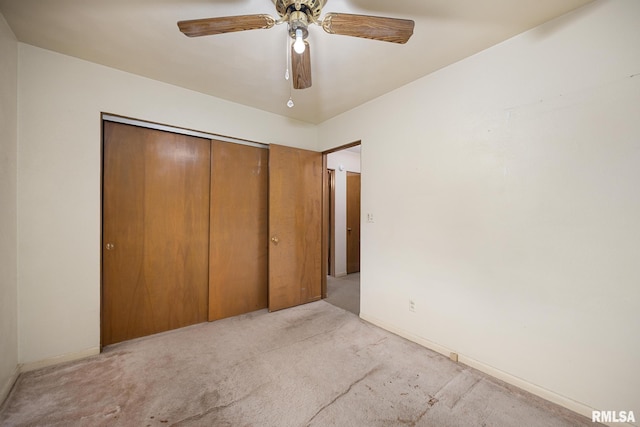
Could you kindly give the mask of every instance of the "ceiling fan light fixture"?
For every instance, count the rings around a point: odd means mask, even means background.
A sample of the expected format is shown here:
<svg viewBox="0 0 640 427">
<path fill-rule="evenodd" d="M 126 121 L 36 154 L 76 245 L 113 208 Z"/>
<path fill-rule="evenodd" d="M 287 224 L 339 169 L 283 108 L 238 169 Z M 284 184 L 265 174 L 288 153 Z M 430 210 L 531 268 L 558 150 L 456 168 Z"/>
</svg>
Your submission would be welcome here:
<svg viewBox="0 0 640 427">
<path fill-rule="evenodd" d="M 304 42 L 302 29 L 298 28 L 295 32 L 295 41 L 293 45 L 294 49 L 296 53 L 300 54 L 304 53 L 305 49 L 305 44 Z"/>
</svg>

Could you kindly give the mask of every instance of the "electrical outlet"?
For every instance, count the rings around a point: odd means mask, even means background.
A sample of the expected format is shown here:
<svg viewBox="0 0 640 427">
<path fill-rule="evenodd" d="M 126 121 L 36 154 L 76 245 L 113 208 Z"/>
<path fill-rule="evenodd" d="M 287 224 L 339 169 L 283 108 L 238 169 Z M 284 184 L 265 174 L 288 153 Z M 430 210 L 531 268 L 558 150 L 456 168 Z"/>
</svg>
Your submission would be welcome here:
<svg viewBox="0 0 640 427">
<path fill-rule="evenodd" d="M 368 213 L 367 216 L 367 222 L 369 223 L 373 223 L 374 221 L 374 217 L 372 213 Z"/>
<path fill-rule="evenodd" d="M 409 311 L 411 312 L 415 312 L 415 300 L 414 302 L 411 298 L 409 301 Z"/>
</svg>

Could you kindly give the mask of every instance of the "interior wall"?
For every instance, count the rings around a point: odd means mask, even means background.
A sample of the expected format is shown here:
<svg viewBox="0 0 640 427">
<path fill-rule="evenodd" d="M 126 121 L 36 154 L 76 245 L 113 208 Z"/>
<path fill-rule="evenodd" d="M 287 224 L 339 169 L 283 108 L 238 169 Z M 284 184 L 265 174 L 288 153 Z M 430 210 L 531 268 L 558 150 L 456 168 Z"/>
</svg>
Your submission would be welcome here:
<svg viewBox="0 0 640 427">
<path fill-rule="evenodd" d="M 414 82 L 322 124 L 319 131 L 321 150 L 358 140 L 362 140 L 362 214 L 374 213 L 375 223 L 362 223 L 361 316 L 447 354 L 450 350 L 459 353 L 461 361 L 517 383 L 590 416 L 590 409 L 640 412 L 640 306 L 640 268 L 640 190 L 640 48 L 640 2 L 633 0 L 600 0 Z M 415 301 L 415 312 L 409 311 L 409 300 Z"/>
<path fill-rule="evenodd" d="M 18 44 L 4 17 L 0 13 L 0 75 L 0 237 L 0 404 L 4 399 L 14 382 L 18 361 L 17 320 L 17 164 L 17 90 Z"/>
<path fill-rule="evenodd" d="M 262 142 L 317 149 L 317 127 L 279 116 L 24 44 L 19 44 L 18 206 L 20 210 L 19 234 L 19 361 L 35 367 L 39 361 L 80 356 L 97 352 L 99 347 L 100 296 L 101 132 L 101 111 L 196 130 Z"/>
<path fill-rule="evenodd" d="M 335 252 L 334 256 L 335 260 L 335 273 L 336 277 L 347 276 L 347 231 L 346 203 L 347 191 L 347 172 L 353 172 L 360 173 L 360 153 L 342 150 L 327 155 L 327 169 L 335 169 L 335 204 L 334 208 L 335 228 Z M 342 164 L 344 170 L 339 170 Z"/>
</svg>

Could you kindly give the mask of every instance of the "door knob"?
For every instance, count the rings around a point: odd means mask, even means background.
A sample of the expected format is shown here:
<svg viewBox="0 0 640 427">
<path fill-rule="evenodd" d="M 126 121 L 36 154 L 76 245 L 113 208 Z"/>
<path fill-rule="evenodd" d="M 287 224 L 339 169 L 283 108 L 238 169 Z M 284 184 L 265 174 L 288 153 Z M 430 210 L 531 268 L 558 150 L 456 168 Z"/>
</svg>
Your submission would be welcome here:
<svg viewBox="0 0 640 427">
<path fill-rule="evenodd" d="M 113 250 L 115 246 L 113 245 L 115 244 L 109 243 L 106 244 L 106 249 L 109 250 Z"/>
<path fill-rule="evenodd" d="M 271 238 L 271 240 L 273 243 L 277 245 L 279 241 L 279 239 L 275 236 Z"/>
</svg>

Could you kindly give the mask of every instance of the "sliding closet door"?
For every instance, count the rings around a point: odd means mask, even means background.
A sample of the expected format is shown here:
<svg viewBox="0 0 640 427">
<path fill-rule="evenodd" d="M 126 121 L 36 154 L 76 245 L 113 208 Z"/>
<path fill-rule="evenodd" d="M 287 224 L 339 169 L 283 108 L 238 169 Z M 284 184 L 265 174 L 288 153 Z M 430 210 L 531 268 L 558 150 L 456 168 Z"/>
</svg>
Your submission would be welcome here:
<svg viewBox="0 0 640 427">
<path fill-rule="evenodd" d="M 321 299 L 322 257 L 322 202 L 323 166 L 321 153 L 274 145 L 270 146 L 269 161 L 270 166 L 269 207 L 270 248 L 269 253 L 269 310 L 273 311 Z"/>
<path fill-rule="evenodd" d="M 210 141 L 203 139 L 105 121 L 104 125 L 102 301 L 101 344 L 105 345 L 206 321 L 208 304 Z"/>
<path fill-rule="evenodd" d="M 268 288 L 268 149 L 228 143 L 213 140 L 212 145 L 211 211 L 209 318 L 210 321 L 267 308 Z"/>
</svg>

